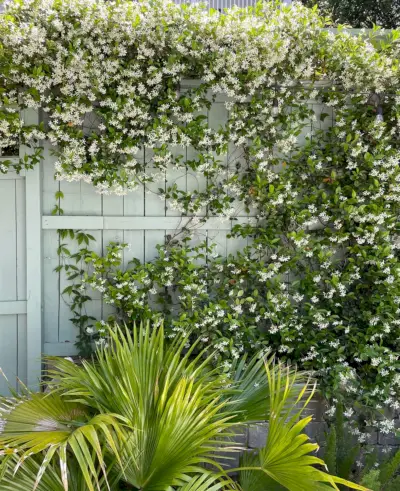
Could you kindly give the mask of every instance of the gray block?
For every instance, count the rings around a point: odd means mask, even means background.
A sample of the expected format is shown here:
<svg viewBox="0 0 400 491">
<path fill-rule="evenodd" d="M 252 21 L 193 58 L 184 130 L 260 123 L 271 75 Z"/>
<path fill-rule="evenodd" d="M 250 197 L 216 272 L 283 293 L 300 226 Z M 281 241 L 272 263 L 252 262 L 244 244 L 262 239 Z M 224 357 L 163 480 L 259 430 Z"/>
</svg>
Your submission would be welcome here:
<svg viewBox="0 0 400 491">
<path fill-rule="evenodd" d="M 397 446 L 383 445 L 379 445 L 376 447 L 378 450 L 378 460 L 380 461 L 384 461 L 395 454 L 399 449 L 399 447 Z"/>
<path fill-rule="evenodd" d="M 322 422 L 313 421 L 308 424 L 304 430 L 304 433 L 309 436 L 309 437 L 312 442 L 317 442 L 320 446 L 326 444 L 326 433 L 328 429 L 327 424 Z"/>
<path fill-rule="evenodd" d="M 392 434 L 387 434 L 379 433 L 378 438 L 378 444 L 386 446 L 386 445 L 393 446 L 400 446 L 400 438 L 395 436 L 395 434 L 391 433 Z"/>
<path fill-rule="evenodd" d="M 250 425 L 248 431 L 248 444 L 249 448 L 260 448 L 265 447 L 268 433 L 268 423 L 260 423 L 258 424 Z"/>
<path fill-rule="evenodd" d="M 376 430 L 369 430 L 367 433 L 366 442 L 367 444 L 372 445 L 376 445 L 378 442 L 378 431 Z"/>
<path fill-rule="evenodd" d="M 248 441 L 248 427 L 246 425 L 242 425 L 232 429 L 233 435 L 229 439 L 230 442 L 232 442 L 232 445 L 242 446 L 243 447 L 247 447 Z"/>
<path fill-rule="evenodd" d="M 313 416 L 313 420 L 317 422 L 324 422 L 324 415 L 328 407 L 325 401 L 319 396 L 315 396 L 309 403 L 302 413 L 302 417 Z"/>
<path fill-rule="evenodd" d="M 241 452 L 239 451 L 231 452 L 227 452 L 224 451 L 220 452 L 216 452 L 214 457 L 215 459 L 225 470 L 232 469 L 239 467 L 239 463 Z"/>
</svg>

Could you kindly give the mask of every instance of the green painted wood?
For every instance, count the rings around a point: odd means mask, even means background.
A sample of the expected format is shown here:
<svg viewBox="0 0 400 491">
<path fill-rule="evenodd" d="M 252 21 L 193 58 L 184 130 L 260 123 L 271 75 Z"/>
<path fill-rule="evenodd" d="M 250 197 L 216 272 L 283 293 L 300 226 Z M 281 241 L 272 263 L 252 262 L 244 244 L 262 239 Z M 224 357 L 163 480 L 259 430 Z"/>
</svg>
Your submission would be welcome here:
<svg viewBox="0 0 400 491">
<path fill-rule="evenodd" d="M 26 385 L 27 381 L 27 310 L 26 269 L 26 225 L 25 212 L 26 208 L 25 191 L 25 180 L 15 179 L 16 203 L 17 253 L 16 276 L 17 274 L 17 305 L 22 307 L 17 313 L 17 343 L 17 372 L 19 380 Z"/>
<path fill-rule="evenodd" d="M 116 216 L 99 217 L 95 216 L 42 216 L 42 228 L 45 230 L 70 229 L 101 230 L 113 230 L 117 231 L 138 230 L 162 230 L 180 228 L 190 223 L 190 217 L 159 217 L 155 216 L 135 217 L 130 217 L 126 216 L 122 217 Z M 231 220 L 225 220 L 223 221 L 219 218 L 213 217 L 198 226 L 202 229 L 222 230 L 231 231 Z M 248 218 L 245 216 L 239 216 L 235 218 L 235 223 L 246 223 Z M 117 236 L 121 239 L 121 231 Z M 117 238 L 113 236 L 113 241 Z"/>
<path fill-rule="evenodd" d="M 42 211 L 41 188 L 41 166 L 37 165 L 34 169 L 26 173 L 26 276 L 27 298 L 27 314 L 26 337 L 27 352 L 26 356 L 27 384 L 30 389 L 38 389 L 41 373 L 42 363 L 41 359 L 43 338 L 42 333 L 42 238 L 41 221 Z M 38 112 L 33 110 L 25 110 L 23 116 L 26 125 L 37 124 L 39 120 Z M 20 150 L 21 156 L 30 153 L 30 149 L 22 146 Z"/>
<path fill-rule="evenodd" d="M 17 303 L 17 237 L 16 214 L 16 191 L 15 180 L 0 180 L 0 229 L 1 243 L 0 266 L 0 368 L 2 372 L 0 376 L 0 394 L 5 395 L 9 394 L 9 386 L 16 388 L 18 347 L 17 340 L 17 313 L 24 310 L 24 306 Z"/>
<path fill-rule="evenodd" d="M 9 387 L 17 388 L 17 378 L 26 384 L 27 376 L 27 369 L 26 362 L 27 356 L 26 323 L 27 304 L 26 297 L 26 246 L 25 223 L 25 178 L 10 172 L 9 179 L 0 179 L 0 235 L 2 239 L 0 262 L 0 367 L 5 376 L 0 377 L 0 395 L 9 395 Z"/>
<path fill-rule="evenodd" d="M 9 180 L 5 181 L 0 181 L 0 229 L 1 243 L 0 266 L 0 301 L 12 301 L 17 299 L 16 290 L 17 286 L 16 273 L 17 253 L 16 204 L 15 181 Z"/>
<path fill-rule="evenodd" d="M 44 347 L 45 354 L 65 356 L 76 354 L 75 342 L 77 330 L 70 320 L 71 314 L 68 304 L 68 297 L 63 297 L 61 292 L 68 283 L 63 273 L 56 274 L 53 269 L 60 263 L 56 252 L 59 241 L 56 229 L 77 229 L 86 230 L 96 237 L 96 241 L 89 246 L 98 253 L 103 253 L 109 241 L 122 241 L 131 244 L 130 250 L 124 251 L 124 264 L 134 257 L 144 261 L 152 260 L 156 254 L 156 245 L 164 242 L 166 235 L 185 225 L 188 218 L 182 219 L 175 210 L 166 209 L 166 203 L 155 194 L 140 188 L 124 196 L 101 196 L 88 184 L 77 182 L 54 182 L 54 159 L 48 147 L 44 162 L 42 184 L 43 206 L 41 224 L 43 232 Z M 214 216 L 201 225 L 193 241 L 197 242 L 206 239 L 217 244 L 217 252 L 224 255 L 235 252 L 247 244 L 247 240 L 227 238 L 232 226 L 232 221 L 222 221 Z M 165 179 L 168 186 L 177 181 L 183 189 L 200 191 L 206 188 L 207 179 L 188 170 L 170 168 L 165 172 Z M 229 115 L 225 102 L 230 99 L 223 95 L 218 94 L 208 110 L 203 110 L 211 127 L 216 129 L 225 124 Z M 86 305 L 87 313 L 97 318 L 106 317 L 111 308 L 103 302 L 99 293 L 91 293 L 93 300 Z M 225 179 L 236 162 L 243 160 L 233 145 L 228 148 L 227 156 L 218 156 L 226 165 L 226 172 L 218 178 Z M 51 212 L 55 204 L 54 192 L 61 189 L 65 197 L 59 202 L 65 213 L 60 216 L 52 216 Z M 236 223 L 245 223 L 249 218 L 241 207 L 241 203 L 234 201 Z M 152 149 L 146 149 L 137 158 L 142 159 L 148 169 L 152 166 Z M 183 92 L 198 85 L 198 80 L 183 80 L 181 88 Z M 317 112 L 331 112 L 314 101 L 308 101 Z M 195 158 L 197 152 L 189 146 L 185 151 L 188 160 Z M 160 183 L 149 184 L 149 188 L 155 191 L 166 184 L 161 179 Z M 310 125 L 305 130 L 305 134 L 317 128 L 318 123 L 310 121 Z M 66 239 L 67 246 L 72 251 L 76 251 L 76 243 Z M 325 120 L 324 125 L 330 125 L 334 116 L 332 112 L 332 117 Z M 305 137 L 301 134 L 298 141 Z M 172 152 L 177 150 L 171 147 Z"/>
<path fill-rule="evenodd" d="M 11 301 L 0 301 L 0 315 L 26 314 L 27 310 L 27 302 L 23 300 L 13 300 Z"/>
<path fill-rule="evenodd" d="M 78 354 L 78 349 L 74 346 L 74 342 L 46 343 L 45 341 L 43 351 L 44 355 L 49 356 L 61 356 L 65 357 L 70 356 L 74 356 Z"/>
<path fill-rule="evenodd" d="M 17 326 L 17 315 L 0 315 L 0 366 L 2 373 L 0 373 L 0 395 L 9 395 L 9 387 L 15 389 L 17 385 L 18 367 L 18 349 Z"/>
</svg>

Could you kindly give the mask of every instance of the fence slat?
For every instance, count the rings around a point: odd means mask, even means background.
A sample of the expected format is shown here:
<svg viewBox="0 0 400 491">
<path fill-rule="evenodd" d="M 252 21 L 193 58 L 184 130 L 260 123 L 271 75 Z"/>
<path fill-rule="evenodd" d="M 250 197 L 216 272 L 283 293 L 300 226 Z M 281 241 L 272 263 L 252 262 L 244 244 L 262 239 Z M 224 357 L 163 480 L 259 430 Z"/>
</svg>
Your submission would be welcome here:
<svg viewBox="0 0 400 491">
<path fill-rule="evenodd" d="M 9 394 L 9 385 L 14 388 L 16 388 L 17 365 L 17 345 L 17 315 L 1 315 L 0 318 L 0 366 L 6 374 L 8 381 L 2 376 L 0 376 L 0 394 Z"/>
<path fill-rule="evenodd" d="M 30 389 L 38 389 L 41 372 L 42 338 L 42 243 L 41 220 L 42 209 L 41 206 L 41 168 L 38 164 L 34 169 L 26 173 L 26 250 L 27 272 L 27 365 L 27 384 Z M 38 112 L 33 110 L 24 110 L 23 119 L 27 125 L 38 124 L 39 118 Z M 21 145 L 20 151 L 20 155 L 23 156 L 30 153 L 31 149 Z"/>
</svg>

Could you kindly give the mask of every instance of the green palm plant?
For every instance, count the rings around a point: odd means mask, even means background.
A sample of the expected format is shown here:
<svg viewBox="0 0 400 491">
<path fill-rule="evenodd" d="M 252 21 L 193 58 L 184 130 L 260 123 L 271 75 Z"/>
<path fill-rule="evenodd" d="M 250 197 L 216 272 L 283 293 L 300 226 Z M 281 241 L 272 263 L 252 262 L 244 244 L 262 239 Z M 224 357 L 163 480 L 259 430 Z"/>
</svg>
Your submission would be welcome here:
<svg viewBox="0 0 400 491">
<path fill-rule="evenodd" d="M 17 472 L 14 471 L 19 459 L 14 455 L 10 455 L 9 458 L 4 459 L 1 465 L 1 480 L 0 487 L 1 491 L 28 491 L 36 488 L 39 491 L 64 491 L 65 487 L 61 476 L 60 467 L 55 463 L 49 464 L 39 482 L 37 480 L 37 476 L 41 468 L 41 462 L 34 458 L 27 459 L 19 468 Z M 79 467 L 77 460 L 71 459 L 66 470 L 70 489 L 74 491 L 87 491 L 88 489 L 85 478 Z M 101 469 L 99 469 L 99 487 L 102 489 L 109 489 L 112 491 L 119 489 L 117 480 L 110 474 L 108 487 L 106 484 L 104 476 L 100 475 Z"/>
<path fill-rule="evenodd" d="M 179 335 L 171 344 L 165 341 L 163 327 L 152 329 L 147 325 L 133 328 L 132 332 L 115 327 L 109 327 L 109 347 L 98 351 L 95 359 L 78 366 L 66 359 L 51 359 L 54 368 L 48 373 L 53 381 L 47 394 L 26 394 L 2 401 L 0 407 L 1 426 L 0 451 L 5 455 L 0 490 L 7 490 L 15 482 L 14 489 L 46 491 L 54 484 L 53 488 L 73 491 L 118 489 L 119 482 L 127 489 L 163 491 L 171 490 L 194 491 L 239 489 L 257 491 L 245 485 L 252 475 L 259 475 L 284 489 L 299 491 L 306 489 L 336 489 L 343 480 L 331 476 L 316 467 L 324 463 L 309 453 L 316 449 L 301 432 L 310 419 L 298 421 L 300 412 L 293 410 L 303 401 L 303 408 L 313 394 L 313 387 L 304 375 L 274 362 L 272 357 L 259 356 L 247 362 L 243 359 L 236 363 L 229 378 L 213 366 L 204 352 L 195 355 L 196 343 L 188 348 L 188 335 Z M 242 487 L 231 479 L 216 458 L 217 451 L 232 452 L 238 448 L 231 440 L 237 425 L 259 419 L 270 419 L 270 431 L 266 447 L 259 455 L 257 464 L 245 465 Z M 346 483 L 355 489 L 366 488 Z"/>
<path fill-rule="evenodd" d="M 43 459 L 37 475 L 38 483 L 55 455 L 59 457 L 62 481 L 67 483 L 67 453 L 72 452 L 87 483 L 98 482 L 98 474 L 93 461 L 93 451 L 99 464 L 105 471 L 105 466 L 101 441 L 107 443 L 113 451 L 117 454 L 117 441 L 123 440 L 124 436 L 120 426 L 121 416 L 109 414 L 94 414 L 89 407 L 84 404 L 66 399 L 55 393 L 46 394 L 39 393 L 0 402 L 0 413 L 3 420 L 2 424 L 3 430 L 0 435 L 0 447 L 4 453 L 11 452 L 19 456 L 17 467 L 21 466 L 27 458 L 34 454 L 43 453 Z"/>
<path fill-rule="evenodd" d="M 311 454 L 319 449 L 316 443 L 310 443 L 308 437 L 302 432 L 312 419 L 312 416 L 301 418 L 303 411 L 314 394 L 315 387 L 301 404 L 303 397 L 307 387 L 307 383 L 294 402 L 290 398 L 291 390 L 296 381 L 295 376 L 290 374 L 288 369 L 279 365 L 274 374 L 267 368 L 267 375 L 270 392 L 270 413 L 268 434 L 265 446 L 260 451 L 244 455 L 242 462 L 242 469 L 240 475 L 240 481 L 244 491 L 262 491 L 266 490 L 277 491 L 286 489 L 296 491 L 339 489 L 336 484 L 345 484 L 354 489 L 362 489 L 362 488 L 343 479 L 326 473 L 320 469 L 326 467 L 323 460 Z"/>
<path fill-rule="evenodd" d="M 229 436 L 228 430 L 233 425 L 229 421 L 234 415 L 223 410 L 226 404 L 220 396 L 221 382 L 217 370 L 208 368 L 209 360 L 201 355 L 192 358 L 194 346 L 183 355 L 188 337 L 180 337 L 169 346 L 165 345 L 163 328 L 151 332 L 149 324 L 147 328 L 133 329 L 133 336 L 127 331 L 123 333 L 120 329 L 110 330 L 111 342 L 110 348 L 99 352 L 96 364 L 84 363 L 83 367 L 78 367 L 65 360 L 54 362 L 61 381 L 55 390 L 72 400 L 83 401 L 103 414 L 114 413 L 120 414 L 127 422 L 126 435 L 117 452 L 121 462 L 121 478 L 138 489 L 165 489 L 169 486 L 185 482 L 187 475 L 198 471 L 201 464 L 216 465 L 215 459 L 210 459 L 217 447 L 228 444 L 217 440 Z"/>
</svg>

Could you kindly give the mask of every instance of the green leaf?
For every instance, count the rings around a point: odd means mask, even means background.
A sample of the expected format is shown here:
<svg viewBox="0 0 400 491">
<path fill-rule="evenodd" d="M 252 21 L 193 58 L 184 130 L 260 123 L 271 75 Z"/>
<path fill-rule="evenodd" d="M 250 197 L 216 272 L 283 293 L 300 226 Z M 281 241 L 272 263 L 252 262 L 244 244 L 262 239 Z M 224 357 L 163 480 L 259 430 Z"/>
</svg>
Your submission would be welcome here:
<svg viewBox="0 0 400 491">
<path fill-rule="evenodd" d="M 93 483 L 98 483 L 98 474 L 92 457 L 90 447 L 96 452 L 99 464 L 104 468 L 104 463 L 102 455 L 93 436 L 93 432 L 105 437 L 106 443 L 116 448 L 111 431 L 122 437 L 122 432 L 119 426 L 120 416 L 115 417 L 108 414 L 98 415 L 92 418 L 88 408 L 80 403 L 67 400 L 56 393 L 40 394 L 32 394 L 28 400 L 14 398 L 14 406 L 10 412 L 0 409 L 0 414 L 4 422 L 4 428 L 0 436 L 0 450 L 14 448 L 18 450 L 21 463 L 33 455 L 37 455 L 48 449 L 41 463 L 35 486 L 39 484 L 43 475 L 50 464 L 56 452 L 60 452 L 60 456 L 66 458 L 65 448 L 69 448 L 77 461 L 90 491 L 94 491 Z M 89 430 L 93 437 L 87 441 L 84 436 Z"/>
</svg>

